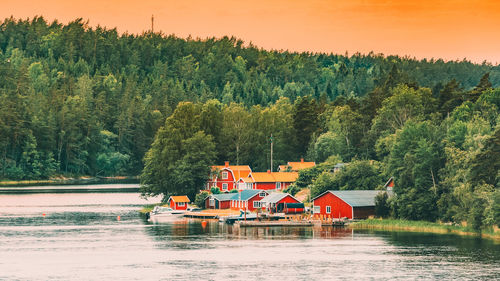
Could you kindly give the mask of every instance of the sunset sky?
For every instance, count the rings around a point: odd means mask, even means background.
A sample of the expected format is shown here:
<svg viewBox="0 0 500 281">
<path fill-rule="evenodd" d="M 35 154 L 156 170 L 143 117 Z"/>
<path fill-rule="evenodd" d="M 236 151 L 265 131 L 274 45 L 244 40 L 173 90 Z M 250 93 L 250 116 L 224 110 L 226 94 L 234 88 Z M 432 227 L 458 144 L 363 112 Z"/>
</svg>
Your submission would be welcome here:
<svg viewBox="0 0 500 281">
<path fill-rule="evenodd" d="M 441 58 L 452 60 L 466 58 L 476 62 L 488 61 L 495 64 L 500 63 L 500 0 L 421 0 L 417 1 L 365 0 L 257 0 L 249 1 L 227 0 L 84 0 L 43 0 L 1 0 L 0 17 L 30 18 L 39 14 L 51 21 L 56 19 L 64 23 L 80 17 L 88 20 L 91 26 L 117 27 L 119 32 L 139 33 L 150 29 L 152 13 L 155 18 L 155 30 L 183 37 L 218 37 L 232 35 L 266 49 L 340 53 L 369 52 L 404 55 L 420 58 Z"/>
</svg>

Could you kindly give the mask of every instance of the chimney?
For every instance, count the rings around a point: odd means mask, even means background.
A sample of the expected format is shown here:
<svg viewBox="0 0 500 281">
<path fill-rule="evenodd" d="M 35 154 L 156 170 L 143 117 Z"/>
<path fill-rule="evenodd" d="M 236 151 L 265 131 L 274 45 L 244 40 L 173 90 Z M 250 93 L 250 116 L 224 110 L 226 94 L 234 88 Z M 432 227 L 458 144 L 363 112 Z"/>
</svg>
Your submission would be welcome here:
<svg viewBox="0 0 500 281">
<path fill-rule="evenodd" d="M 229 161 L 225 161 L 225 166 L 226 168 L 229 167 Z"/>
<path fill-rule="evenodd" d="M 304 163 L 304 158 L 301 158 L 301 163 Z"/>
<path fill-rule="evenodd" d="M 271 171 L 269 170 L 266 171 L 268 172 L 266 173 L 271 174 Z"/>
</svg>

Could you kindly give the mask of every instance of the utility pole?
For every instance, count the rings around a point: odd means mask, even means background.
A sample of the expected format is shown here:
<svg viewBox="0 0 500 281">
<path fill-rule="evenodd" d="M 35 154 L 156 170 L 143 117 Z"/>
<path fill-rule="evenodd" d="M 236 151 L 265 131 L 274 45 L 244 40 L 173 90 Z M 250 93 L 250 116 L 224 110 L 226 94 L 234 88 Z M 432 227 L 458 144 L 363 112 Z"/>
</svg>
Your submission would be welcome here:
<svg viewBox="0 0 500 281">
<path fill-rule="evenodd" d="M 270 171 L 273 172 L 273 138 L 271 133 L 270 143 L 271 142 L 270 158 L 270 162 L 271 166 L 270 167 Z"/>
<path fill-rule="evenodd" d="M 154 33 L 154 15 L 152 15 L 151 20 L 151 33 Z"/>
</svg>

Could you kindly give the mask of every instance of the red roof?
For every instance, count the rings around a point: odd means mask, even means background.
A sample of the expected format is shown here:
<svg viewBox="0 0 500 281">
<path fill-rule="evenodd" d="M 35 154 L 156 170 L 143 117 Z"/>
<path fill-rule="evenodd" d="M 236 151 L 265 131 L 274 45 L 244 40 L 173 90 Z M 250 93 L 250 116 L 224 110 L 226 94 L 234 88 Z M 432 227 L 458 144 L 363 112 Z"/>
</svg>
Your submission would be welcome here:
<svg viewBox="0 0 500 281">
<path fill-rule="evenodd" d="M 222 170 L 226 170 L 230 171 L 233 175 L 235 180 L 246 177 L 251 173 L 251 168 L 247 165 L 221 165 L 223 166 L 217 165 L 212 166 L 212 171 Z"/>
</svg>

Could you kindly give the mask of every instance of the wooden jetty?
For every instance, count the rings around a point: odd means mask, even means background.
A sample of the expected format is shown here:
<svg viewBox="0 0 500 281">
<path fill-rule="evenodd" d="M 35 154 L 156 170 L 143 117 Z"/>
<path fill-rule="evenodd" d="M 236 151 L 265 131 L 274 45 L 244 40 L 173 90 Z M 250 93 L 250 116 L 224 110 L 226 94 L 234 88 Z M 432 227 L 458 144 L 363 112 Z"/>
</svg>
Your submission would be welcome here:
<svg viewBox="0 0 500 281">
<path fill-rule="evenodd" d="M 211 213 L 197 212 L 186 212 L 185 214 L 184 212 L 184 217 L 190 218 L 205 219 L 218 219 L 218 214 Z"/>
<path fill-rule="evenodd" d="M 312 222 L 308 221 L 238 221 L 234 224 L 243 227 L 277 227 L 275 226 L 284 227 L 298 227 L 311 226 L 315 225 Z"/>
</svg>

